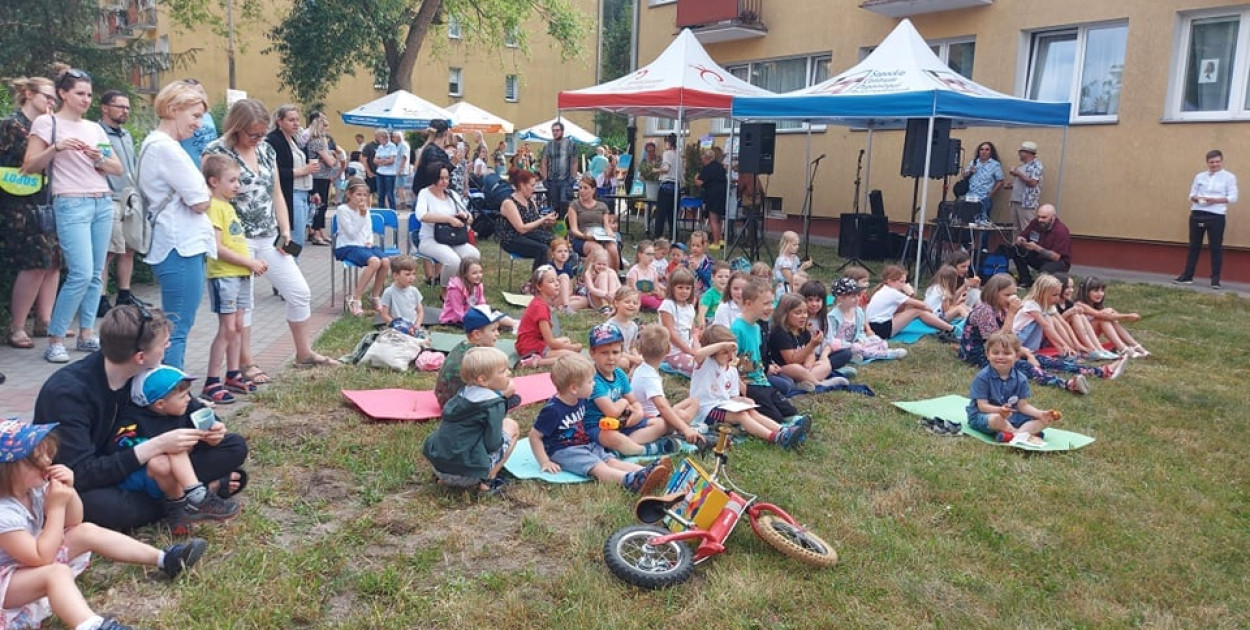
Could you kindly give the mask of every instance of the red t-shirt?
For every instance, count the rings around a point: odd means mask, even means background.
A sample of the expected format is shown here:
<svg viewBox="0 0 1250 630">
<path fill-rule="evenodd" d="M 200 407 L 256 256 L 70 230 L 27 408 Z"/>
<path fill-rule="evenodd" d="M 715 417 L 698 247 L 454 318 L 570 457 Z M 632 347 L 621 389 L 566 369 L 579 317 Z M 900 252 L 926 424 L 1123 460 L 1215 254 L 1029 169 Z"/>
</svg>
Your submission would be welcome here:
<svg viewBox="0 0 1250 630">
<path fill-rule="evenodd" d="M 551 323 L 551 313 L 548 304 L 539 297 L 535 296 L 525 310 L 518 327 L 516 343 L 516 350 L 521 357 L 537 353 L 541 354 L 546 348 L 542 333 L 539 327 L 539 323 L 545 321 Z"/>
</svg>

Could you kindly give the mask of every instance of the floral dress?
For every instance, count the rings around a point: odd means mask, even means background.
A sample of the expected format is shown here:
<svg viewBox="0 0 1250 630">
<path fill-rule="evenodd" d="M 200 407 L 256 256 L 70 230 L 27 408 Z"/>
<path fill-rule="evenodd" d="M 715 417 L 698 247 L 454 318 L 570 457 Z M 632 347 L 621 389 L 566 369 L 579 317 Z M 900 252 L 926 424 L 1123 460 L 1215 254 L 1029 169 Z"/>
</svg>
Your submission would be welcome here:
<svg viewBox="0 0 1250 630">
<path fill-rule="evenodd" d="M 59 244 L 55 233 L 43 234 L 33 219 L 33 207 L 45 198 L 43 192 L 28 196 L 14 196 L 0 189 L 0 267 L 7 273 L 18 271 L 54 267 L 58 261 Z M 32 122 L 20 110 L 0 120 L 0 166 L 18 168 L 22 166 L 27 148 L 27 138 Z"/>
<path fill-rule="evenodd" d="M 275 237 L 278 229 L 273 206 L 273 192 L 277 174 L 276 155 L 272 146 L 264 142 L 258 143 L 256 148 L 258 169 L 254 172 L 235 150 L 220 138 L 210 143 L 203 154 L 220 154 L 232 158 L 240 168 L 240 190 L 232 202 L 247 238 Z"/>
</svg>

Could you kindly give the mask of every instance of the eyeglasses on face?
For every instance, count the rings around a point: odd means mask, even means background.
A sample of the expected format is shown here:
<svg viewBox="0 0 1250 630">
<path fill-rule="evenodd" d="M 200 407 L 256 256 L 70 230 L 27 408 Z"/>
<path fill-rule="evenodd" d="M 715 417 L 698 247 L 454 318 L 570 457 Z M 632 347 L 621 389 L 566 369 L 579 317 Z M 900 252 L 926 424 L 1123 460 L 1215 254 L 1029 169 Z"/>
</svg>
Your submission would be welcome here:
<svg viewBox="0 0 1250 630">
<path fill-rule="evenodd" d="M 128 105 L 118 105 L 109 103 L 104 105 L 105 107 L 109 107 L 120 110 L 126 111 L 130 111 L 132 108 Z"/>
</svg>

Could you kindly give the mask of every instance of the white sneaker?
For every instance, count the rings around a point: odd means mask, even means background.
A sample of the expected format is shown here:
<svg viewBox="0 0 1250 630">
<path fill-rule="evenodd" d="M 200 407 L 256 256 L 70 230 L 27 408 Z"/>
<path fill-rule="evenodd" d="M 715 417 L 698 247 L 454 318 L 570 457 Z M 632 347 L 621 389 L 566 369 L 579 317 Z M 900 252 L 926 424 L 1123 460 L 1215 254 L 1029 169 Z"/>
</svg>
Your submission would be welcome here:
<svg viewBox="0 0 1250 630">
<path fill-rule="evenodd" d="M 45 351 L 44 356 L 45 360 L 52 363 L 67 363 L 70 359 L 69 355 L 64 345 L 59 343 L 49 345 Z"/>
<path fill-rule="evenodd" d="M 835 376 L 826 379 L 819 384 L 823 387 L 828 387 L 832 388 L 849 386 L 849 381 L 845 377 Z"/>
<path fill-rule="evenodd" d="M 1128 363 L 1128 358 L 1126 357 L 1121 359 L 1116 363 L 1115 363 L 1109 378 L 1112 380 L 1119 378 L 1124 372 Z"/>
<path fill-rule="evenodd" d="M 886 354 L 886 357 L 890 359 L 901 359 L 907 357 L 908 351 L 904 348 L 895 348 L 893 349 L 889 349 Z"/>
</svg>

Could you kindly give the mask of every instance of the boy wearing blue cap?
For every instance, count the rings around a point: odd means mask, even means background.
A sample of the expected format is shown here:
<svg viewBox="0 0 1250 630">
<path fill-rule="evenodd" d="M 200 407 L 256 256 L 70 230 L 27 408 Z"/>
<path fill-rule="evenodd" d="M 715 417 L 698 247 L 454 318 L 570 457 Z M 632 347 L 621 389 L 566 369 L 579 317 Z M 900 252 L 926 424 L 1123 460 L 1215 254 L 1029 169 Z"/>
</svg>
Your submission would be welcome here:
<svg viewBox="0 0 1250 630">
<path fill-rule="evenodd" d="M 83 522 L 83 504 L 74 489 L 74 473 L 64 465 L 52 464 L 59 442 L 55 435 L 49 435 L 58 423 L 31 425 L 15 420 L 0 421 L 0 600 L 5 608 L 0 611 L 0 628 L 37 627 L 53 613 L 68 627 L 80 630 L 129 630 L 115 619 L 100 617 L 89 607 L 74 580 L 87 567 L 92 552 L 120 562 L 156 566 L 173 579 L 195 564 L 206 549 L 206 541 L 197 538 L 160 550 L 123 534 Z"/>
<path fill-rule="evenodd" d="M 225 436 L 225 427 L 212 412 L 190 394 L 191 383 L 194 378 L 171 366 L 160 366 L 140 373 L 132 380 L 130 396 L 134 407 L 125 408 L 121 421 L 117 424 L 111 444 L 118 451 L 132 449 L 137 445 L 167 432 L 179 429 L 194 431 L 200 441 L 213 445 Z M 240 508 L 236 502 L 210 492 L 197 478 L 189 453 L 198 443 L 182 452 L 158 455 L 125 477 L 117 488 L 127 491 L 142 492 L 155 499 L 165 498 L 166 519 L 174 535 L 187 535 L 193 523 L 214 520 L 228 520 L 238 515 Z"/>
<path fill-rule="evenodd" d="M 661 420 L 647 418 L 641 404 L 633 394 L 629 377 L 618 365 L 624 343 L 623 335 L 617 326 L 609 322 L 592 328 L 589 334 L 590 355 L 595 368 L 594 385 L 587 406 L 584 422 L 586 432 L 593 441 L 624 456 L 649 456 L 675 453 L 681 449 L 677 439 L 666 437 L 668 426 Z M 603 430 L 599 421 L 605 417 L 619 419 L 619 428 Z"/>
<path fill-rule="evenodd" d="M 500 321 L 506 316 L 502 313 L 491 309 L 488 305 L 480 304 L 466 310 L 462 322 L 466 335 L 466 339 L 453 348 L 448 354 L 438 373 L 434 391 L 440 406 L 444 406 L 465 387 L 466 383 L 461 377 L 461 363 L 467 352 L 474 347 L 494 347 L 499 337 Z M 512 409 L 520 404 L 510 380 L 504 395 L 508 400 L 508 410 Z"/>
</svg>

